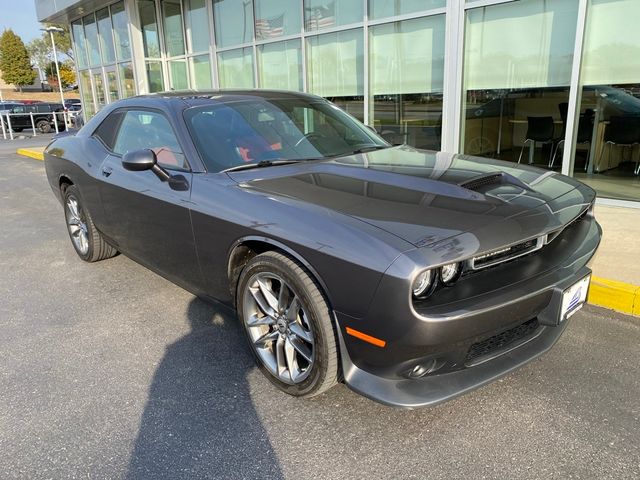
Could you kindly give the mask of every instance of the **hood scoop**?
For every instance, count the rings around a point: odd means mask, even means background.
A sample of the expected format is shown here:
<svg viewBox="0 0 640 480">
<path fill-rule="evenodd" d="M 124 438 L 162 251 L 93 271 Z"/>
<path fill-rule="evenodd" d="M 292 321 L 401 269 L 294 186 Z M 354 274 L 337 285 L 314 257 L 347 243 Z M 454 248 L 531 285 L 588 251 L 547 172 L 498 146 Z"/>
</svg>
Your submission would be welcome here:
<svg viewBox="0 0 640 480">
<path fill-rule="evenodd" d="M 530 186 L 513 176 L 505 172 L 491 172 L 493 173 L 484 174 L 470 179 L 460 183 L 458 185 L 468 190 L 477 191 L 493 185 L 498 185 L 509 184 L 514 185 L 529 191 L 533 191 Z"/>
</svg>

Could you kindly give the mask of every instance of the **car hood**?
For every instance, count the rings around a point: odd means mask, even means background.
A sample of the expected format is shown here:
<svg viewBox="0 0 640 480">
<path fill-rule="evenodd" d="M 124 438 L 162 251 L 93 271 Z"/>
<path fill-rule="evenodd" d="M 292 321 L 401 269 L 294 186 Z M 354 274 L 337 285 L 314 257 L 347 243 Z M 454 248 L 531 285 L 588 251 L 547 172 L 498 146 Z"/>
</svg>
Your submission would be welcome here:
<svg viewBox="0 0 640 480">
<path fill-rule="evenodd" d="M 469 156 L 418 150 L 405 145 L 326 161 L 315 161 L 234 172 L 229 172 L 229 176 L 244 188 L 261 191 L 271 197 L 306 202 L 354 217 L 395 235 L 417 247 L 424 247 L 473 231 L 480 250 L 485 250 L 556 229 L 576 217 L 593 201 L 595 194 L 590 188 L 568 177 L 553 172 L 507 162 Z"/>
</svg>

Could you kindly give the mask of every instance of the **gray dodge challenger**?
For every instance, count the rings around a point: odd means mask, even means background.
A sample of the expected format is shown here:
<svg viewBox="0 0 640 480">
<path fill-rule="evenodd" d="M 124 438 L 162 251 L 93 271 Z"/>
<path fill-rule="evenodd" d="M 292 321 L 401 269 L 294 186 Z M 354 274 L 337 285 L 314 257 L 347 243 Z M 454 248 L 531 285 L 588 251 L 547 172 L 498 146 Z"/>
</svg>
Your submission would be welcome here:
<svg viewBox="0 0 640 480">
<path fill-rule="evenodd" d="M 80 258 L 90 263 L 122 253 L 200 297 L 235 309 L 259 368 L 274 385 L 288 394 L 304 397 L 316 396 L 339 382 L 379 403 L 408 408 L 433 405 L 492 381 L 534 359 L 552 347 L 587 297 L 591 272 L 588 265 L 600 242 L 601 230 L 593 215 L 595 191 L 570 177 L 518 164 L 390 145 L 369 128 L 319 96 L 280 91 L 177 92 L 135 97 L 107 105 L 74 135 L 57 138 L 45 149 L 45 167 L 52 190 L 61 202 L 72 245 Z"/>
</svg>

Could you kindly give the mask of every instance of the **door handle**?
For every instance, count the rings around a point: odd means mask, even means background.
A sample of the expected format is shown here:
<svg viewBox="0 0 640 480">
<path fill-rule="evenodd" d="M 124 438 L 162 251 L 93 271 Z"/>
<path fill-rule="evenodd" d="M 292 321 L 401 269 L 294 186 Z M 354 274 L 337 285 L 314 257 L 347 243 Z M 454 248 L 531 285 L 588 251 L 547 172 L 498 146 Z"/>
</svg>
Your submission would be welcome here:
<svg viewBox="0 0 640 480">
<path fill-rule="evenodd" d="M 109 177 L 111 174 L 113 170 L 111 167 L 107 166 L 102 168 L 102 175 L 106 177 Z"/>
</svg>

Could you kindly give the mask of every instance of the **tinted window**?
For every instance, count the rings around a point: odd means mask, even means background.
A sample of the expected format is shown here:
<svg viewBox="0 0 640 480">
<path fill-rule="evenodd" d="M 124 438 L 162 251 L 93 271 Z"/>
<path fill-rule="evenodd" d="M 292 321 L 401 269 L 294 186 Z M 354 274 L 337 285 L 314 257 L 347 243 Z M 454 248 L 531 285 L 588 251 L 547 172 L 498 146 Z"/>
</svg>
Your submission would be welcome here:
<svg viewBox="0 0 640 480">
<path fill-rule="evenodd" d="M 113 149 L 115 153 L 122 155 L 130 151 L 145 149 L 152 149 L 156 154 L 158 163 L 170 168 L 189 168 L 170 123 L 161 113 L 149 111 L 136 111 L 132 110 L 125 113 Z"/>
<path fill-rule="evenodd" d="M 328 102 L 300 99 L 251 99 L 226 104 L 220 103 L 189 109 L 185 115 L 196 145 L 209 170 L 218 171 L 247 163 L 273 159 L 289 159 L 302 160 L 345 155 L 361 148 L 389 146 L 374 133 L 341 110 Z"/>
<path fill-rule="evenodd" d="M 124 114 L 123 110 L 110 113 L 107 117 L 94 132 L 93 136 L 101 140 L 102 142 L 108 149 L 113 150 L 114 148 L 117 131 Z"/>
</svg>

